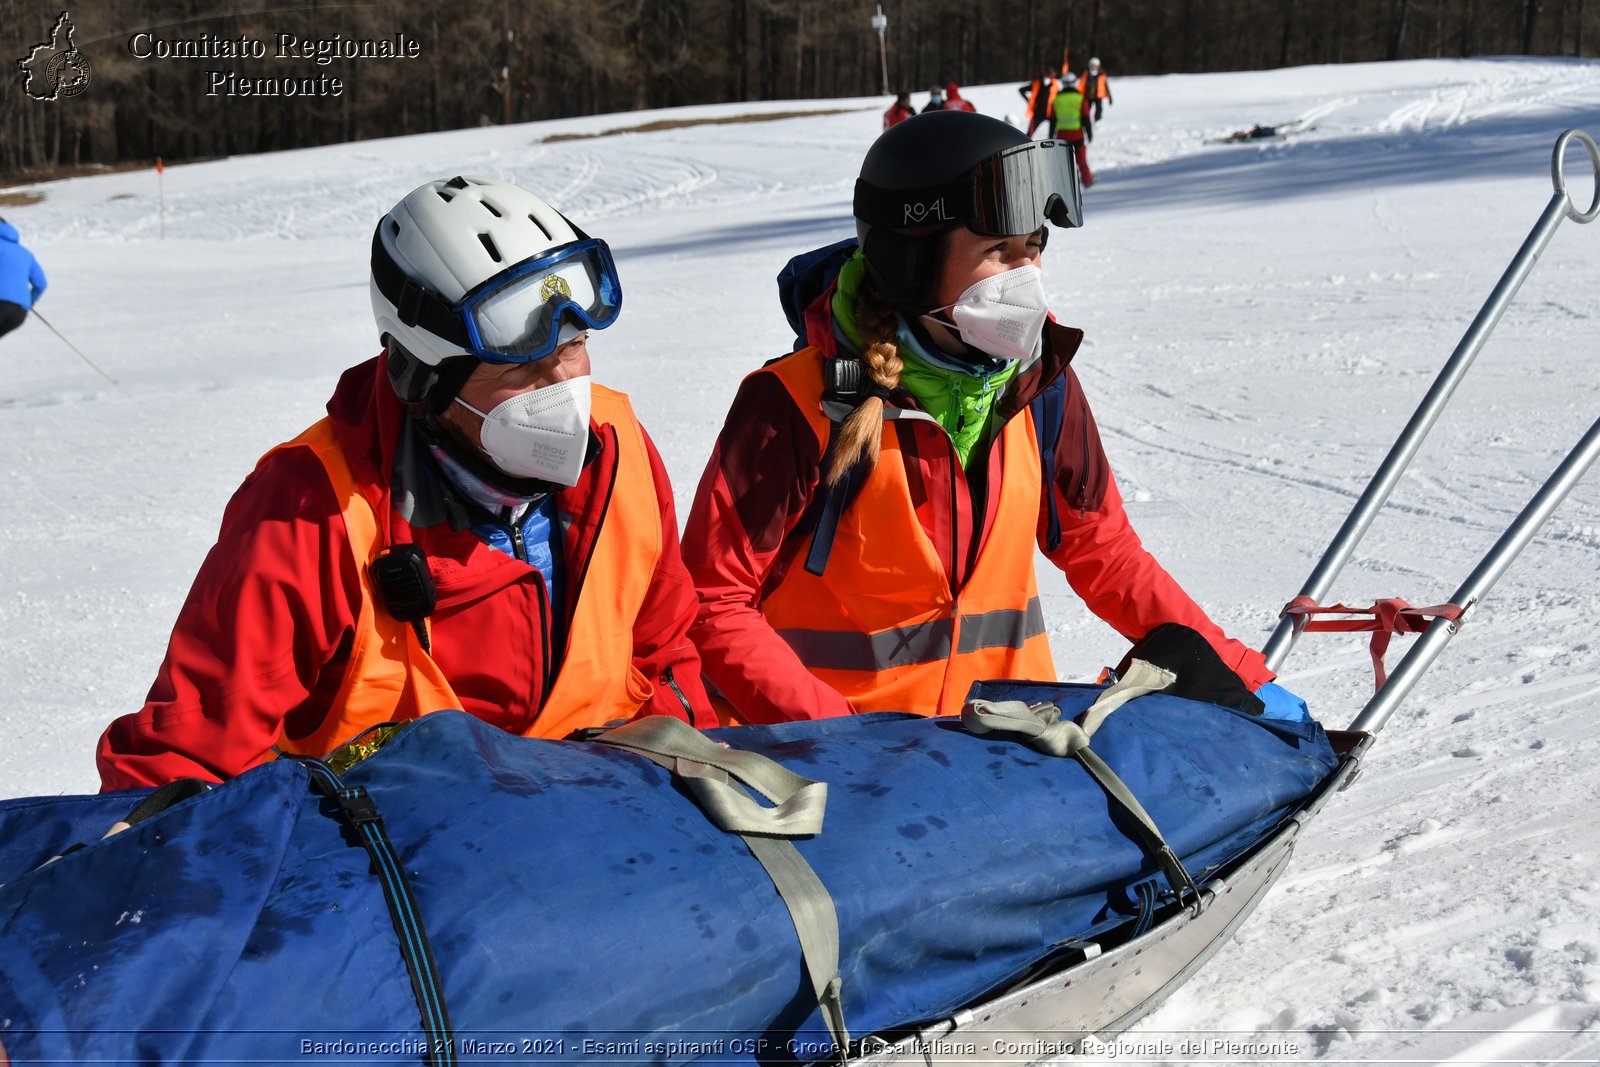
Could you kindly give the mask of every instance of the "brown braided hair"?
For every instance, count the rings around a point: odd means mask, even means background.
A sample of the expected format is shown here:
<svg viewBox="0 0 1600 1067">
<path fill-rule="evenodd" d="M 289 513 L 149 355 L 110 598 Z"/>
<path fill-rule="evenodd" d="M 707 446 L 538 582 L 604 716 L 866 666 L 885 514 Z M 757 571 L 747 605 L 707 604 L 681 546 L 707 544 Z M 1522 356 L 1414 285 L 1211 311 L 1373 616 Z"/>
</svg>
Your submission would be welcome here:
<svg viewBox="0 0 1600 1067">
<path fill-rule="evenodd" d="M 887 392 L 896 388 L 903 365 L 895 338 L 897 330 L 895 313 L 868 279 L 857 292 L 854 313 L 865 350 L 862 358 L 870 380 Z M 854 464 L 864 457 L 870 465 L 875 465 L 880 452 L 883 423 L 884 399 L 878 396 L 868 396 L 844 421 L 830 465 L 824 475 L 824 485 L 831 488 L 841 481 Z"/>
</svg>

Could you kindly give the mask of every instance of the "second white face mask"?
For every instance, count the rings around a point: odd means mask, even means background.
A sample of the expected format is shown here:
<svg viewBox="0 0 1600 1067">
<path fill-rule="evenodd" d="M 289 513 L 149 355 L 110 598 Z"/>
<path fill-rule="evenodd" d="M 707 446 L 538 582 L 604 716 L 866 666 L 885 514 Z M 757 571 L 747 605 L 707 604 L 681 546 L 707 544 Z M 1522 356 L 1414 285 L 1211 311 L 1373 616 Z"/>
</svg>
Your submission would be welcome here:
<svg viewBox="0 0 1600 1067">
<path fill-rule="evenodd" d="M 1031 355 L 1039 340 L 1040 332 L 1048 316 L 1048 302 L 1042 283 L 1042 272 L 1037 266 L 1026 265 L 984 279 L 967 288 L 955 303 L 934 311 L 946 311 L 964 342 L 977 350 L 1002 359 L 1019 360 Z"/>
<path fill-rule="evenodd" d="M 515 395 L 483 413 L 458 397 L 457 402 L 483 419 L 480 435 L 483 450 L 497 467 L 516 478 L 535 478 L 566 486 L 576 485 L 587 450 L 591 403 L 591 377 L 584 375 Z"/>
</svg>

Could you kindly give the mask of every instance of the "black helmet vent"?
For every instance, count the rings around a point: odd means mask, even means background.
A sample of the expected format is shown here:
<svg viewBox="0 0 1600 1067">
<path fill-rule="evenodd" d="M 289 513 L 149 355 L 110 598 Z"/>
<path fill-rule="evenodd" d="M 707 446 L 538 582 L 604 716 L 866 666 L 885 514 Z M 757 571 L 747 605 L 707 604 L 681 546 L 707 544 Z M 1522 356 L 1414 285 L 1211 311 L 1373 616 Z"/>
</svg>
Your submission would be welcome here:
<svg viewBox="0 0 1600 1067">
<path fill-rule="evenodd" d="M 492 259 L 498 263 L 504 261 L 492 239 L 487 233 L 479 233 L 478 238 Z"/>
</svg>

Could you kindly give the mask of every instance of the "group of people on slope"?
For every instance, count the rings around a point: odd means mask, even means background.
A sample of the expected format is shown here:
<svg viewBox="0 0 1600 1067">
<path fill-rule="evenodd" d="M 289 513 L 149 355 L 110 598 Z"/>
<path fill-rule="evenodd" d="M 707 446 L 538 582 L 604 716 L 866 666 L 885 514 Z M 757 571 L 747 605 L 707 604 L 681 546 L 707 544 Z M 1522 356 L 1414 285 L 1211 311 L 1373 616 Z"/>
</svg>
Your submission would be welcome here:
<svg viewBox="0 0 1600 1067">
<path fill-rule="evenodd" d="M 625 396 L 591 381 L 590 341 L 619 317 L 623 293 L 608 245 L 529 191 L 501 181 L 455 176 L 418 187 L 381 218 L 371 240 L 370 297 L 383 352 L 343 373 L 321 421 L 264 455 L 225 509 L 218 541 L 200 567 L 145 705 L 108 726 L 96 752 L 104 789 L 234 776 L 281 753 L 325 754 L 369 726 L 456 707 L 517 734 L 553 738 L 651 713 L 699 725 L 815 718 L 886 709 L 932 714 L 957 712 L 973 679 L 1056 677 L 1031 561 L 1037 544 L 1091 609 L 1159 664 L 1176 666 L 1184 690 L 1267 715 L 1299 702 L 1274 684 L 1260 654 L 1224 634 L 1147 551 L 1130 525 L 1073 361 L 1083 334 L 1051 318 L 1040 273 L 1050 232 L 1083 224 L 1071 153 L 988 116 L 944 110 L 894 125 L 867 152 L 854 193 L 855 239 L 796 257 L 782 275 L 783 299 L 802 335 L 796 348 L 745 378 L 716 440 L 680 541 L 667 470 Z"/>
<path fill-rule="evenodd" d="M 1067 142 L 1075 157 L 1083 187 L 1092 186 L 1094 179 L 1087 158 L 1087 143 L 1093 139 L 1094 125 L 1102 119 L 1104 104 L 1113 103 L 1108 80 L 1099 58 L 1089 59 L 1088 69 L 1080 76 L 1068 70 L 1058 79 L 1055 67 L 1046 66 L 1029 84 L 1019 87 L 1018 92 L 1026 101 L 1025 126 L 1031 138 L 1041 124 L 1052 135 Z"/>
<path fill-rule="evenodd" d="M 920 111 L 915 109 L 907 92 L 898 93 L 895 101 L 883 114 L 883 129 L 886 130 L 899 123 L 920 114 L 945 110 L 972 112 L 976 111 L 975 106 L 960 93 L 959 87 L 954 81 L 946 80 L 941 84 L 935 85 L 929 91 L 928 99 Z"/>
</svg>

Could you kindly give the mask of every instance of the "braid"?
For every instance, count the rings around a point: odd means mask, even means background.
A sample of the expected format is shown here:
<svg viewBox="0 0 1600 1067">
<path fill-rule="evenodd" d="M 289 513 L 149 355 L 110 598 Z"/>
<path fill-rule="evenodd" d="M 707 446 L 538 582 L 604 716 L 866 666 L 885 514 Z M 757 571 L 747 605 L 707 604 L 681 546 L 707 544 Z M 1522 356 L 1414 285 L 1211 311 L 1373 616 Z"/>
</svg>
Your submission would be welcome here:
<svg viewBox="0 0 1600 1067">
<path fill-rule="evenodd" d="M 896 327 L 895 314 L 869 281 L 858 290 L 854 312 L 866 347 L 863 358 L 868 373 L 874 382 L 887 391 L 896 388 L 903 365 L 895 341 Z M 875 465 L 879 456 L 883 426 L 884 400 L 870 395 L 843 422 L 835 453 L 823 479 L 829 488 L 837 484 L 851 467 L 862 458 Z"/>
</svg>

